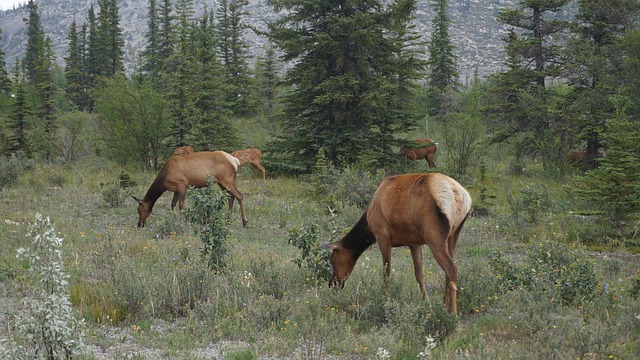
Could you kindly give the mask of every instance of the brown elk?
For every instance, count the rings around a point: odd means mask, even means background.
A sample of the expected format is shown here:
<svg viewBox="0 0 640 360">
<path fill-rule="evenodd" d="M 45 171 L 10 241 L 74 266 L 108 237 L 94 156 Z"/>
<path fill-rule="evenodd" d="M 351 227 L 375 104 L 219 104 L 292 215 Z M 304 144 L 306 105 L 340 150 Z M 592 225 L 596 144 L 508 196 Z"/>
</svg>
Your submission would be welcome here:
<svg viewBox="0 0 640 360">
<path fill-rule="evenodd" d="M 171 205 L 171 211 L 175 208 L 176 203 L 179 203 L 179 209 L 183 210 L 187 189 L 189 185 L 199 188 L 207 186 L 209 179 L 213 179 L 221 188 L 229 193 L 229 212 L 233 207 L 234 199 L 238 200 L 242 216 L 243 226 L 246 227 L 248 222 L 245 213 L 243 196 L 236 187 L 237 168 L 239 164 L 239 160 L 222 151 L 215 151 L 211 152 L 200 152 L 178 156 L 172 156 L 164 165 L 149 188 L 142 200 L 133 197 L 139 204 L 137 209 L 139 214 L 138 227 L 143 227 L 152 210 L 157 199 L 166 191 L 175 192 Z"/>
<path fill-rule="evenodd" d="M 179 147 L 174 150 L 173 155 L 179 155 L 190 154 L 195 152 L 193 148 L 193 147 L 186 145 L 188 146 L 185 146 Z"/>
<path fill-rule="evenodd" d="M 401 148 L 399 154 L 400 156 L 404 156 L 412 160 L 417 160 L 424 159 L 428 162 L 429 168 L 435 168 L 436 166 L 434 161 L 434 157 L 437 150 L 437 143 L 431 139 L 427 138 L 423 138 L 421 139 L 417 139 L 414 141 L 415 145 L 413 145 Z"/>
<path fill-rule="evenodd" d="M 388 279 L 391 271 L 390 260 L 393 247 L 406 246 L 410 248 L 413 261 L 415 277 L 425 300 L 429 299 L 424 283 L 422 263 L 422 245 L 428 245 L 432 254 L 445 273 L 445 289 L 444 302 L 448 312 L 457 313 L 456 295 L 457 269 L 454 259 L 456 245 L 463 225 L 471 209 L 471 198 L 468 192 L 454 179 L 439 173 L 423 173 L 399 175 L 386 178 L 379 186 L 373 195 L 366 211 L 354 227 L 340 241 L 322 245 L 324 249 L 332 250 L 330 258 L 334 273 L 328 285 L 342 287 L 353 270 L 360 255 L 374 243 L 378 244 L 385 269 L 385 288 L 388 287 Z"/>
<path fill-rule="evenodd" d="M 240 167 L 248 163 L 253 167 L 254 173 L 254 179 L 258 177 L 258 172 L 262 172 L 263 182 L 266 182 L 266 172 L 265 168 L 261 165 L 260 161 L 262 153 L 260 149 L 254 148 L 250 148 L 243 150 L 238 150 L 233 152 L 232 155 L 240 160 Z"/>
</svg>

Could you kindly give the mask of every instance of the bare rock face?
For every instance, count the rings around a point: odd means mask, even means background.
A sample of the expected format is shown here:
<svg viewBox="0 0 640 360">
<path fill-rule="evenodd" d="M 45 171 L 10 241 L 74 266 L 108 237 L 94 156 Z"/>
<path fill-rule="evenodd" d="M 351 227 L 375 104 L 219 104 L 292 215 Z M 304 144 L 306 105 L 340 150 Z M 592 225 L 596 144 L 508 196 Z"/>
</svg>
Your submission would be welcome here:
<svg viewBox="0 0 640 360">
<path fill-rule="evenodd" d="M 504 45 L 502 39 L 506 33 L 506 27 L 495 19 L 500 8 L 514 8 L 520 0 L 448 0 L 448 13 L 451 21 L 450 36 L 459 56 L 458 68 L 463 84 L 472 79 L 477 67 L 478 75 L 483 78 L 502 69 L 504 57 Z M 64 65 L 67 48 L 67 37 L 74 18 L 78 26 L 85 23 L 89 8 L 93 4 L 96 14 L 99 10 L 96 0 L 41 0 L 37 2 L 45 34 L 51 38 L 58 64 Z M 145 35 L 147 30 L 148 1 L 130 0 L 118 0 L 119 11 L 125 44 L 125 66 L 131 71 L 136 56 L 145 48 Z M 7 70 L 11 70 L 16 59 L 24 56 L 27 37 L 27 26 L 23 19 L 28 17 L 27 0 L 18 3 L 24 5 L 16 9 L 0 11 L 0 26 L 3 32 L 0 47 L 4 50 Z M 249 5 L 245 8 L 248 13 L 245 22 L 262 30 L 266 29 L 266 22 L 273 21 L 279 16 L 266 0 L 249 0 Z M 431 1 L 419 1 L 415 20 L 417 32 L 423 34 L 423 41 L 429 41 L 434 13 Z M 245 36 L 249 51 L 256 55 L 262 55 L 266 40 L 251 31 L 246 31 Z M 205 8 L 216 9 L 219 1 L 194 0 L 194 16 L 200 16 Z M 569 7 L 561 17 L 569 18 L 576 9 Z"/>
</svg>

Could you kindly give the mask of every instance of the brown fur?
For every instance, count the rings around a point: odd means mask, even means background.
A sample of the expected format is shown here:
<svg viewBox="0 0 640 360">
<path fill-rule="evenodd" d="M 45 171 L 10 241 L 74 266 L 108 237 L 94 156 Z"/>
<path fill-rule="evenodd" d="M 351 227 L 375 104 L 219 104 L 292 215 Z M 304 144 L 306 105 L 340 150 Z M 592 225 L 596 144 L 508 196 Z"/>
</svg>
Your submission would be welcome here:
<svg viewBox="0 0 640 360">
<path fill-rule="evenodd" d="M 185 146 L 179 147 L 174 150 L 173 155 L 179 155 L 190 154 L 195 152 L 193 148 L 193 147 L 186 145 L 188 146 Z"/>
<path fill-rule="evenodd" d="M 425 147 L 415 148 L 409 147 L 400 149 L 399 155 L 407 157 L 408 159 L 415 160 L 425 159 L 428 163 L 430 168 L 435 168 L 436 166 L 434 160 L 435 154 L 437 150 L 437 146 L 436 142 L 431 139 L 427 138 L 420 139 L 416 139 L 415 142 L 419 147 L 423 144 L 429 144 Z"/>
<path fill-rule="evenodd" d="M 260 161 L 262 153 L 260 149 L 254 148 L 250 148 L 243 150 L 238 150 L 233 152 L 232 155 L 240 160 L 240 167 L 248 163 L 253 167 L 254 173 L 254 179 L 258 177 L 258 173 L 261 172 L 262 174 L 263 182 L 266 182 L 266 172 L 265 168 L 261 165 Z"/>
<path fill-rule="evenodd" d="M 453 179 L 440 173 L 425 173 L 399 175 L 387 178 L 379 185 L 362 217 L 350 232 L 337 242 L 323 245 L 323 248 L 332 250 L 331 259 L 334 273 L 329 285 L 342 287 L 363 251 L 376 242 L 381 252 L 385 271 L 385 286 L 390 273 L 391 251 L 393 247 L 406 246 L 410 248 L 414 265 L 414 273 L 424 298 L 429 299 L 425 288 L 422 264 L 422 245 L 428 245 L 432 254 L 445 273 L 445 290 L 444 303 L 450 313 L 457 313 L 456 297 L 457 267 L 453 259 L 457 242 L 463 225 L 470 211 L 471 199 L 467 191 Z"/>
<path fill-rule="evenodd" d="M 233 208 L 234 199 L 237 199 L 241 210 L 243 224 L 246 228 L 248 222 L 245 213 L 243 195 L 236 189 L 236 180 L 238 161 L 226 152 L 219 151 L 200 152 L 171 157 L 162 168 L 142 200 L 133 197 L 139 203 L 138 210 L 139 216 L 138 227 L 143 227 L 148 217 L 151 213 L 154 205 L 158 198 L 166 191 L 174 192 L 171 207 L 171 211 L 179 201 L 179 208 L 183 210 L 187 188 L 190 185 L 199 188 L 207 186 L 207 181 L 211 178 L 224 190 L 231 194 L 229 201 L 229 211 Z"/>
</svg>

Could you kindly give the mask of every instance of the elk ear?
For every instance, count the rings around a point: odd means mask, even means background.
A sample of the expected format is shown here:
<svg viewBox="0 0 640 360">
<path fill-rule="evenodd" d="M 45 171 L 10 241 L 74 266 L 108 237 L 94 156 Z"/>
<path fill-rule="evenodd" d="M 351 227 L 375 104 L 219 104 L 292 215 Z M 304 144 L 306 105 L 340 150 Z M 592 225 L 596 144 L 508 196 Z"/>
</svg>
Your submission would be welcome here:
<svg viewBox="0 0 640 360">
<path fill-rule="evenodd" d="M 338 243 L 334 242 L 332 243 L 327 243 L 320 245 L 320 249 L 327 250 L 337 250 L 341 247 L 340 246 Z"/>
<path fill-rule="evenodd" d="M 132 196 L 132 197 L 137 203 L 138 201 L 138 205 L 139 204 L 143 201 L 134 196 Z"/>
</svg>

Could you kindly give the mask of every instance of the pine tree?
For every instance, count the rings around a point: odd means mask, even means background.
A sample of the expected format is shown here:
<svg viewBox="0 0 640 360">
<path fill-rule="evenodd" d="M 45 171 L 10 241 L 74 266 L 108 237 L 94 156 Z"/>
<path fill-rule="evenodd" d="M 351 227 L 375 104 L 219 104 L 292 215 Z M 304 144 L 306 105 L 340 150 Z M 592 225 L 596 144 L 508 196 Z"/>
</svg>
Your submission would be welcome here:
<svg viewBox="0 0 640 360">
<path fill-rule="evenodd" d="M 174 33 L 174 24 L 173 26 L 174 17 L 172 14 L 172 7 L 171 0 L 162 0 L 159 4 L 158 18 L 159 32 L 159 47 L 157 52 L 158 58 L 163 60 L 162 68 L 164 69 L 166 65 L 164 62 L 172 56 L 175 50 L 174 49 L 175 38 Z"/>
<path fill-rule="evenodd" d="M 32 150 L 38 151 L 45 159 L 50 159 L 53 149 L 52 144 L 55 127 L 55 114 L 56 110 L 54 100 L 54 96 L 57 90 L 54 80 L 53 73 L 55 58 L 50 38 L 44 35 L 37 4 L 30 0 L 28 4 L 29 12 L 29 18 L 24 21 L 28 23 L 28 32 L 27 49 L 25 54 L 26 74 L 28 80 L 37 95 L 39 110 L 38 108 L 37 116 L 41 123 L 36 126 L 35 139 L 32 144 Z"/>
<path fill-rule="evenodd" d="M 150 79 L 157 79 L 162 65 L 162 59 L 158 55 L 159 51 L 160 33 L 160 28 L 158 22 L 158 10 L 156 6 L 156 0 L 148 0 L 149 7 L 148 8 L 148 29 L 145 36 L 146 40 L 146 46 L 143 52 L 143 56 L 145 60 L 145 64 L 143 66 L 143 70 Z"/>
<path fill-rule="evenodd" d="M 449 29 L 451 22 L 446 12 L 447 6 L 447 0 L 433 0 L 433 6 L 436 14 L 433 20 L 433 25 L 432 38 L 428 46 L 429 56 L 428 64 L 430 70 L 429 74 L 428 107 L 429 116 L 436 117 L 440 122 L 444 121 L 446 114 L 451 111 L 453 105 L 451 100 L 453 95 L 459 88 L 459 75 L 456 66 L 457 58 L 454 47 L 449 36 Z"/>
<path fill-rule="evenodd" d="M 606 156 L 600 159 L 600 166 L 596 169 L 589 171 L 583 176 L 577 177 L 575 186 L 573 189 L 578 196 L 607 218 L 617 229 L 621 230 L 628 226 L 628 220 L 640 210 L 640 160 L 636 152 L 640 138 L 640 129 L 639 122 L 631 122 L 627 113 L 630 102 L 628 98 L 620 95 L 613 95 L 611 100 L 615 107 L 615 111 L 611 118 L 607 121 L 602 140 L 607 148 Z"/>
<path fill-rule="evenodd" d="M 560 47 L 552 41 L 552 37 L 568 27 L 568 22 L 552 18 L 551 14 L 559 12 L 570 0 L 521 0 L 516 9 L 503 9 L 499 11 L 498 20 L 518 30 L 508 44 L 512 47 L 511 51 L 518 51 L 523 57 L 522 67 L 531 72 L 535 82 L 540 88 L 544 89 L 547 76 L 557 76 L 559 68 L 553 65 L 560 57 Z"/>
<path fill-rule="evenodd" d="M 124 67 L 123 63 L 124 55 L 124 41 L 122 31 L 120 27 L 119 10 L 117 0 L 98 0 L 101 7 L 98 17 L 100 21 L 99 29 L 105 42 L 105 71 L 102 75 L 109 76 L 124 73 Z"/>
<path fill-rule="evenodd" d="M 11 87 L 11 81 L 7 72 L 6 67 L 5 56 L 4 52 L 0 47 L 0 93 L 9 94 Z M 2 29 L 0 29 L 0 41 L 2 38 Z"/>
<path fill-rule="evenodd" d="M 192 104 L 192 99 L 188 90 L 193 78 L 193 45 L 191 37 L 192 33 L 193 0 L 179 0 L 176 6 L 178 23 L 175 28 L 176 34 L 176 50 L 166 61 L 167 70 L 164 74 L 163 80 L 166 96 L 170 103 L 171 120 L 170 135 L 170 146 L 177 147 L 188 145 L 192 145 L 194 130 L 198 115 Z"/>
<path fill-rule="evenodd" d="M 244 8 L 249 2 L 246 0 L 221 0 L 218 10 L 218 27 L 219 48 L 226 75 L 226 81 L 229 85 L 229 91 L 226 95 L 226 101 L 229 103 L 234 114 L 240 116 L 245 116 L 253 114 L 256 109 L 256 102 L 254 94 L 254 89 L 255 85 L 252 80 L 250 70 L 248 66 L 246 51 L 247 46 L 242 37 L 242 32 L 247 28 L 242 19 L 248 14 Z"/>
<path fill-rule="evenodd" d="M 86 75 L 84 71 L 84 64 L 85 60 L 84 53 L 85 52 L 83 35 L 86 30 L 85 26 L 79 33 L 75 19 L 73 20 L 67 39 L 69 44 L 67 57 L 65 57 L 65 75 L 67 82 L 67 87 L 66 89 L 68 96 L 78 109 L 83 110 L 87 110 Z"/>
<path fill-rule="evenodd" d="M 578 21 L 573 28 L 573 36 L 569 42 L 565 63 L 566 72 L 574 89 L 572 106 L 568 108 L 575 122 L 570 123 L 571 133 L 577 135 L 577 140 L 586 142 L 586 166 L 591 169 L 596 168 L 599 149 L 602 145 L 600 141 L 601 133 L 604 129 L 606 120 L 613 111 L 613 106 L 609 99 L 613 92 L 635 76 L 621 76 L 620 70 L 623 60 L 630 57 L 623 54 L 620 40 L 632 27 L 633 18 L 640 13 L 640 2 L 628 0 L 613 0 L 606 3 L 594 0 L 579 0 L 579 13 L 575 16 Z M 581 130 L 576 134 L 576 128 Z"/>
<path fill-rule="evenodd" d="M 25 74 L 25 69 L 17 59 L 15 67 L 15 79 L 16 77 L 14 92 L 15 96 L 12 111 L 9 116 L 8 128 L 7 145 L 5 149 L 6 153 L 14 153 L 20 151 L 24 152 L 27 156 L 31 156 L 31 150 L 28 141 L 28 135 L 31 130 L 32 114 L 28 99 L 28 85 Z"/>
<path fill-rule="evenodd" d="M 374 159 L 380 159 L 382 154 L 392 153 L 388 143 L 401 122 L 398 116 L 402 109 L 400 103 L 394 103 L 391 108 L 387 100 L 397 92 L 397 84 L 393 78 L 398 76 L 395 40 L 389 36 L 396 25 L 393 21 L 407 21 L 406 12 L 400 10 L 416 6 L 414 1 L 399 1 L 387 6 L 382 1 L 353 2 L 300 1 L 271 1 L 277 10 L 286 10 L 285 16 L 269 25 L 269 39 L 284 51 L 283 60 L 295 62 L 294 67 L 286 74 L 286 83 L 293 88 L 285 100 L 285 108 L 282 127 L 286 130 L 270 145 L 272 151 L 284 156 L 295 156 L 297 164 L 301 162 L 310 170 L 315 162 L 315 157 L 319 149 L 323 149 L 328 159 L 338 166 L 355 162 L 360 156 L 368 156 Z"/>
<path fill-rule="evenodd" d="M 29 17 L 23 20 L 28 24 L 27 35 L 27 47 L 25 52 L 26 74 L 27 78 L 32 85 L 35 85 L 38 77 L 37 70 L 44 55 L 44 48 L 45 36 L 40 19 L 40 15 L 38 10 L 38 6 L 33 0 L 29 0 L 27 4 L 29 11 Z"/>
<path fill-rule="evenodd" d="M 202 16 L 197 27 L 193 27 L 194 52 L 194 63 L 196 71 L 193 78 L 191 90 L 192 96 L 195 100 L 193 105 L 198 110 L 199 116 L 195 130 L 196 134 L 195 144 L 198 148 L 211 149 L 220 149 L 230 151 L 237 149 L 240 145 L 240 141 L 237 135 L 237 131 L 229 119 L 230 112 L 225 111 L 226 106 L 224 98 L 229 86 L 222 81 L 224 72 L 218 58 L 216 43 L 217 38 L 214 23 L 215 17 L 212 10 Z"/>
<path fill-rule="evenodd" d="M 276 100 L 279 95 L 279 88 L 281 79 L 278 75 L 277 62 L 276 54 L 274 48 L 270 45 L 268 45 L 265 50 L 265 54 L 263 58 L 259 59 L 256 64 L 256 76 L 258 84 L 258 95 L 260 98 L 260 103 L 264 104 L 265 109 L 264 112 L 267 118 L 271 120 L 274 114 L 276 104 Z"/>
</svg>

